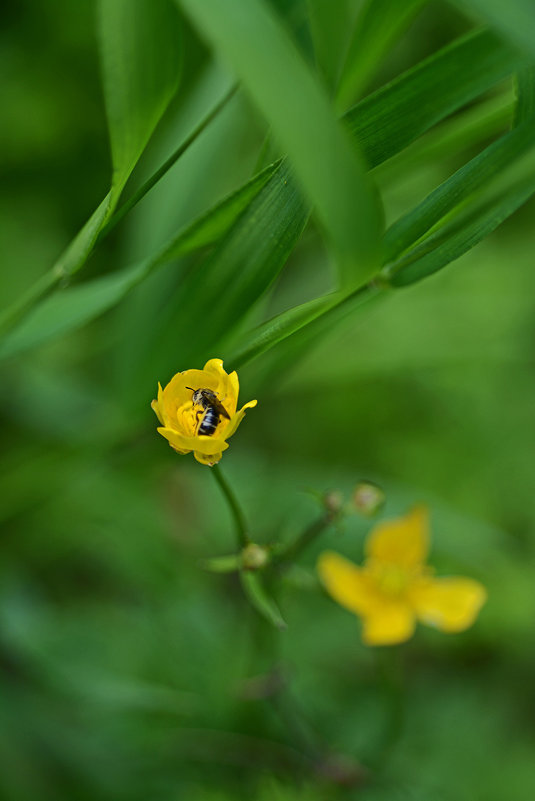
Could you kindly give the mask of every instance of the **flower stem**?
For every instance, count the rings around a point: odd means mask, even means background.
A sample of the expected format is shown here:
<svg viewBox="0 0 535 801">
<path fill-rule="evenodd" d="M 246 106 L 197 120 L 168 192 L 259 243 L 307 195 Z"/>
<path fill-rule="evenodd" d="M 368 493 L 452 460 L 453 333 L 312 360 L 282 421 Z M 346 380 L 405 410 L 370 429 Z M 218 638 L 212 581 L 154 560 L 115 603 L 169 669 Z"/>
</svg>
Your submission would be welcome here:
<svg viewBox="0 0 535 801">
<path fill-rule="evenodd" d="M 284 563 L 288 563 L 293 561 L 326 529 L 330 526 L 333 521 L 333 515 L 328 513 L 324 515 L 309 526 L 292 542 L 279 554 L 278 561 Z"/>
<path fill-rule="evenodd" d="M 214 465 L 211 470 L 229 506 L 235 525 L 238 542 L 241 548 L 247 546 L 250 542 L 245 516 L 237 498 L 223 474 L 219 465 Z"/>
</svg>

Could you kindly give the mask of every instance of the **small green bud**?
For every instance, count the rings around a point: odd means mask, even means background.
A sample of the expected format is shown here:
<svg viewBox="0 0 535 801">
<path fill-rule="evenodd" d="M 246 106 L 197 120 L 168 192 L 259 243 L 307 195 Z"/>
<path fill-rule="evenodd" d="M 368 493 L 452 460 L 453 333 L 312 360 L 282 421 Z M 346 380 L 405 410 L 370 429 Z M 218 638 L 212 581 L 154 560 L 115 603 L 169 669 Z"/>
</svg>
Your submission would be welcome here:
<svg viewBox="0 0 535 801">
<path fill-rule="evenodd" d="M 386 496 L 382 488 L 370 481 L 360 481 L 356 486 L 352 495 L 352 501 L 355 508 L 359 513 L 366 517 L 372 517 L 378 513 L 385 503 Z"/>
<path fill-rule="evenodd" d="M 251 543 L 242 550 L 241 555 L 243 568 L 249 570 L 257 570 L 266 566 L 270 560 L 270 555 L 267 548 L 254 543 Z"/>
</svg>

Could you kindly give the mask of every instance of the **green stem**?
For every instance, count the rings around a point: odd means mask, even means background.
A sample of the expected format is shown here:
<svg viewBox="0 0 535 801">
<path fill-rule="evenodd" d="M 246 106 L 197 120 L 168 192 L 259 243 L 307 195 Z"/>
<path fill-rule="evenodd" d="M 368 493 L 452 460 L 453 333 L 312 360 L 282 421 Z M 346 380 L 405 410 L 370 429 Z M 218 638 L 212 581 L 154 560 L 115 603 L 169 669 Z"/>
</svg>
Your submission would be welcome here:
<svg viewBox="0 0 535 801">
<path fill-rule="evenodd" d="M 279 554 L 278 561 L 282 563 L 287 563 L 292 562 L 322 533 L 330 526 L 334 518 L 332 514 L 329 513 L 324 515 L 309 526 L 291 543 Z"/>
<path fill-rule="evenodd" d="M 237 498 L 223 474 L 219 465 L 214 465 L 211 470 L 229 506 L 235 525 L 238 543 L 241 548 L 246 547 L 250 542 L 245 516 Z"/>
<path fill-rule="evenodd" d="M 236 83 L 215 105 L 190 134 L 161 166 L 114 214 L 100 232 L 97 239 L 97 243 L 103 239 L 123 218 L 154 186 L 169 170 L 212 121 L 234 95 L 238 87 Z"/>
</svg>

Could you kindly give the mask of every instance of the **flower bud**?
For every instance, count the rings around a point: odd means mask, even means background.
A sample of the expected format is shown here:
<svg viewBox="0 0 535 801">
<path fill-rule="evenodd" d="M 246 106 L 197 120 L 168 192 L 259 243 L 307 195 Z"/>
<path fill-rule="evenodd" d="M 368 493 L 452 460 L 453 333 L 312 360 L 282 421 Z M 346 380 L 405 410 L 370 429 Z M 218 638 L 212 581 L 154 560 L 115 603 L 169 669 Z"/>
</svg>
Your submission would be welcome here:
<svg viewBox="0 0 535 801">
<path fill-rule="evenodd" d="M 344 504 L 344 496 L 340 490 L 335 489 L 325 492 L 322 498 L 323 504 L 328 513 L 335 518 L 342 511 Z"/>
<path fill-rule="evenodd" d="M 386 497 L 384 491 L 379 486 L 372 482 L 368 481 L 360 481 L 356 486 L 353 492 L 352 499 L 355 509 L 361 514 L 366 517 L 371 517 L 378 513 L 385 503 Z"/>
<path fill-rule="evenodd" d="M 269 551 L 266 547 L 253 543 L 251 543 L 242 550 L 241 555 L 243 569 L 256 570 L 263 568 L 269 563 L 270 559 Z"/>
</svg>

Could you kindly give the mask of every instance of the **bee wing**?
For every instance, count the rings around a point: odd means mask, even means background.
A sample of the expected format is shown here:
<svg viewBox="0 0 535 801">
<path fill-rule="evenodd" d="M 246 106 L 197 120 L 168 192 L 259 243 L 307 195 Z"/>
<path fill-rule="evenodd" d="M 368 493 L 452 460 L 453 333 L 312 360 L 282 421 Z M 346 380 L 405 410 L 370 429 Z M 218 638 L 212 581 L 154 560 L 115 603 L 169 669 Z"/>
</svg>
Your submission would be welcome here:
<svg viewBox="0 0 535 801">
<path fill-rule="evenodd" d="M 230 420 L 230 416 L 225 408 L 222 404 L 217 397 L 210 401 L 212 407 L 221 415 Z"/>
</svg>

